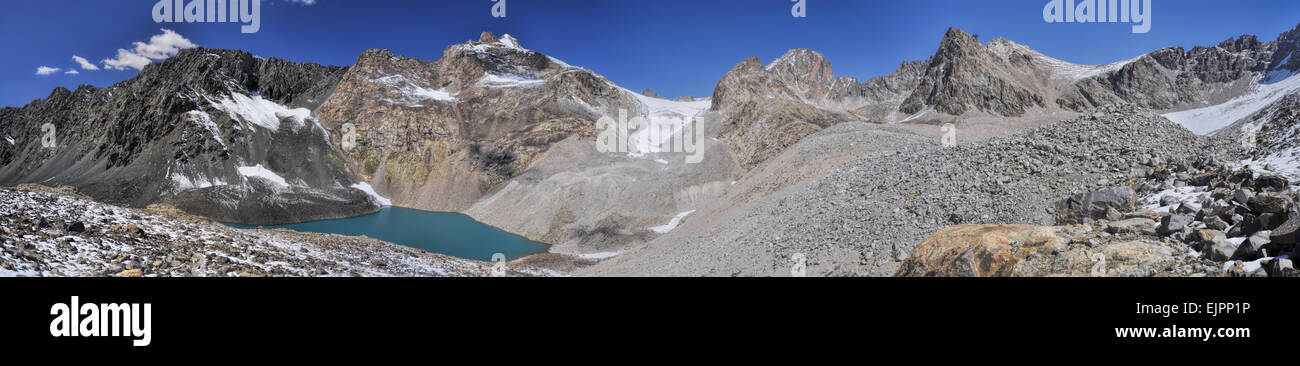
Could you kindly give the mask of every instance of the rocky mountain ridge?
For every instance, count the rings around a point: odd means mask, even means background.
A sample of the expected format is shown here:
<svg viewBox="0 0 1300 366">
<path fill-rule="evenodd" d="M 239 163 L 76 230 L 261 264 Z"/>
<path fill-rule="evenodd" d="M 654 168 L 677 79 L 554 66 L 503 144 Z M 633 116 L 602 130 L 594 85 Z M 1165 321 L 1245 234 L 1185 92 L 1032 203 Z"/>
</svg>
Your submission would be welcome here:
<svg viewBox="0 0 1300 366">
<path fill-rule="evenodd" d="M 366 50 L 342 78 L 337 90 L 315 110 L 325 127 L 334 131 L 334 144 L 343 145 L 343 125 L 350 124 L 355 127 L 356 147 L 345 151 L 351 170 L 370 181 L 381 194 L 388 196 L 398 205 L 429 210 L 463 211 L 496 186 L 523 171 L 553 143 L 574 136 L 595 137 L 594 121 L 603 115 L 617 115 L 618 110 L 638 111 L 640 107 L 635 98 L 599 75 L 527 49 L 509 34 L 500 38 L 485 32 L 480 39 L 447 47 L 438 61 L 426 61 L 396 56 L 385 50 Z"/>
<path fill-rule="evenodd" d="M 310 109 L 325 99 L 348 68 L 259 58 L 242 51 L 191 48 L 163 62 L 148 65 L 137 76 L 103 89 L 85 85 L 72 92 L 58 87 L 49 97 L 21 107 L 0 109 L 0 133 L 13 141 L 0 147 L 0 184 L 40 183 L 50 185 L 69 185 L 101 201 L 138 207 L 167 201 L 186 211 L 226 221 L 261 224 L 294 222 L 351 216 L 378 210 L 379 204 L 333 161 L 337 158 L 326 131 L 311 116 Z M 45 148 L 44 138 L 56 146 Z M 55 128 L 46 135 L 45 124 Z"/>
</svg>

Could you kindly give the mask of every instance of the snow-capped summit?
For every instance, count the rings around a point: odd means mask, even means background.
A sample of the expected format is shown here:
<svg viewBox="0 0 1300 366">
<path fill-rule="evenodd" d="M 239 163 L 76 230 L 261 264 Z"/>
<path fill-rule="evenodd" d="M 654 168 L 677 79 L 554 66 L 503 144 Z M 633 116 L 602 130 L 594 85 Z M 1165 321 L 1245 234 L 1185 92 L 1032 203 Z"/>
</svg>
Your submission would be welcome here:
<svg viewBox="0 0 1300 366">
<path fill-rule="evenodd" d="M 525 50 L 519 43 L 517 39 L 508 34 L 504 34 L 497 43 L 499 43 L 506 47 L 519 50 Z"/>
</svg>

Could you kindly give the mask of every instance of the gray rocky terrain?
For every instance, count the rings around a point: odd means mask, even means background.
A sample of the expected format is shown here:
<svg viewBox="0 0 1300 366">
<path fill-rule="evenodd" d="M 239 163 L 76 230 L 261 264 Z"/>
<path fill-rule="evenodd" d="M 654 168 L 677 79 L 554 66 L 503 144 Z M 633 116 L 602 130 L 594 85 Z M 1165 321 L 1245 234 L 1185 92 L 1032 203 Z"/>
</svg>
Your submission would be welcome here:
<svg viewBox="0 0 1300 366">
<path fill-rule="evenodd" d="M 497 268 L 494 264 L 455 258 L 371 239 L 295 232 L 286 230 L 242 230 L 233 228 L 165 206 L 153 206 L 147 209 L 127 208 L 99 203 L 75 193 L 68 187 L 58 189 L 29 185 L 14 189 L 0 189 L 0 276 L 115 276 L 119 277 L 230 276 L 252 277 L 275 276 L 554 276 L 553 272 L 510 264 Z"/>
<path fill-rule="evenodd" d="M 913 247 L 938 230 L 955 224 L 1054 224 L 1054 203 L 1070 194 L 1125 182 L 1144 169 L 1169 161 L 1183 162 L 1240 153 L 1232 141 L 1195 135 L 1154 113 L 1130 106 L 1110 107 L 1074 119 L 1040 126 L 1011 136 L 946 148 L 931 140 L 916 137 L 904 144 L 898 139 L 861 139 L 853 143 L 885 144 L 812 180 L 809 184 L 778 194 L 745 210 L 717 213 L 709 217 L 689 217 L 674 234 L 650 243 L 636 255 L 620 258 L 601 273 L 611 274 L 698 275 L 790 275 L 793 254 L 801 254 L 806 260 L 808 275 L 854 275 L 891 276 Z"/>
</svg>

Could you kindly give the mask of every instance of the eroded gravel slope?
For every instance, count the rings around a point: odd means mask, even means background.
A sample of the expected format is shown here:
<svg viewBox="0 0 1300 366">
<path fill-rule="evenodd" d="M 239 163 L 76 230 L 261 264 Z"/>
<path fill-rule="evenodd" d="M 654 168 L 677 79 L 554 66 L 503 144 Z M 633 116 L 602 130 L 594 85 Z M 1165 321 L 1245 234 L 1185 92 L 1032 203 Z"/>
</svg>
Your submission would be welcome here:
<svg viewBox="0 0 1300 366">
<path fill-rule="evenodd" d="M 600 274 L 673 275 L 763 275 L 788 276 L 799 255 L 806 259 L 807 276 L 890 276 L 914 246 L 938 230 L 954 224 L 1053 224 L 1053 202 L 1074 193 L 1117 184 L 1147 166 L 1236 154 L 1233 141 L 1199 136 L 1151 112 L 1131 106 L 1106 107 L 1079 117 L 1034 128 L 1006 137 L 945 148 L 936 142 L 899 144 L 883 148 L 837 168 L 807 185 L 755 205 L 752 209 L 720 213 L 708 221 L 687 218 L 682 227 L 607 265 Z M 863 139 L 860 143 L 883 144 L 879 139 Z"/>
</svg>

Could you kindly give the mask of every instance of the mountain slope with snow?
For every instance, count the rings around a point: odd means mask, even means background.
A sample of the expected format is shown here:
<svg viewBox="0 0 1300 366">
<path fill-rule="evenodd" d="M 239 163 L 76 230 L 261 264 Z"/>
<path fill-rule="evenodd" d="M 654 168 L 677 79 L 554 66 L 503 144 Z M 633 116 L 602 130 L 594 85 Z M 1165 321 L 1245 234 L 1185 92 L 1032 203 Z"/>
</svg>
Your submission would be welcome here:
<svg viewBox="0 0 1300 366">
<path fill-rule="evenodd" d="M 151 64 L 135 77 L 102 89 L 84 85 L 74 91 L 58 88 L 49 97 L 23 107 L 0 109 L 0 130 L 15 138 L 15 144 L 0 149 L 0 184 L 38 183 L 52 186 L 69 185 L 101 201 L 139 207 L 165 202 L 191 213 L 225 221 L 254 224 L 277 224 L 350 216 L 377 211 L 380 206 L 363 191 L 351 188 L 355 180 L 334 161 L 339 159 L 326 131 L 310 110 L 332 92 L 346 68 L 259 58 L 242 51 L 192 48 L 162 62 Z M 38 133 L 46 122 L 53 125 L 58 147 L 45 148 Z"/>
</svg>

